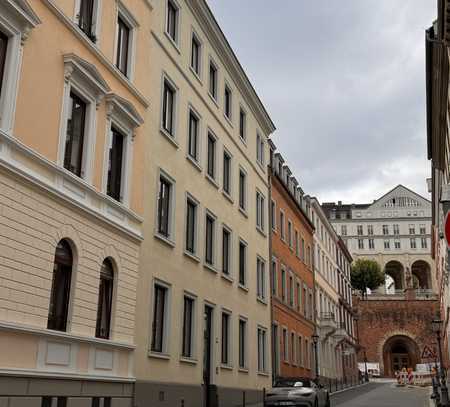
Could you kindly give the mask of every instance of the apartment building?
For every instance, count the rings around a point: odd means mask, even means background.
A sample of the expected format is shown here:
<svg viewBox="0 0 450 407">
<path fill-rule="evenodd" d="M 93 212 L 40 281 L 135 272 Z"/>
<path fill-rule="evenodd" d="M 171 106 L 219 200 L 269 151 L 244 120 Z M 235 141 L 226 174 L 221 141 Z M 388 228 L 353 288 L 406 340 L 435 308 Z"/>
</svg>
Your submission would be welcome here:
<svg viewBox="0 0 450 407">
<path fill-rule="evenodd" d="M 267 165 L 269 148 L 268 137 L 275 129 L 271 120 L 205 1 L 183 0 L 163 0 L 153 2 L 150 53 L 147 69 L 151 93 L 151 129 L 146 136 L 145 158 L 145 175 L 144 239 L 140 264 L 139 295 L 137 310 L 136 389 L 136 406 L 188 406 L 237 405 L 245 398 L 248 404 L 262 400 L 262 389 L 271 386 L 270 351 L 269 235 L 268 208 L 269 193 Z"/>
<path fill-rule="evenodd" d="M 143 121 L 149 113 L 147 67 L 136 63 L 138 59 L 146 60 L 152 8 L 150 2 L 126 0 L 116 2 L 77 0 L 2 0 L 0 4 L 0 342 L 0 404 L 12 407 L 35 406 L 130 406 L 133 394 L 135 355 L 136 297 L 140 246 L 143 238 L 143 170 L 145 142 L 150 130 Z"/>
<path fill-rule="evenodd" d="M 316 299 L 316 306 L 317 312 L 316 316 L 319 338 L 318 351 L 319 367 L 319 376 L 328 379 L 342 379 L 342 349 L 340 344 L 346 335 L 341 326 L 339 283 L 339 276 L 337 260 L 338 237 L 323 211 L 317 198 L 311 197 L 311 214 L 315 229 L 314 238 L 315 258 L 314 265 L 315 269 Z"/>
</svg>

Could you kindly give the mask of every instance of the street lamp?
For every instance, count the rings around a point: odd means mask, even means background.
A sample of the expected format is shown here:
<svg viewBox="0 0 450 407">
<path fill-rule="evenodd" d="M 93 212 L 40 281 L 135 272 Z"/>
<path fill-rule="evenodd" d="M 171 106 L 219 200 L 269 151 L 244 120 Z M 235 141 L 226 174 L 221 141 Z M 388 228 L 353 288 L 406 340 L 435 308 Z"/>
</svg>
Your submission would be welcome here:
<svg viewBox="0 0 450 407">
<path fill-rule="evenodd" d="M 319 372 L 318 353 L 318 343 L 320 336 L 315 333 L 312 337 L 313 342 L 314 346 L 315 366 L 315 377 L 316 381 L 318 381 L 319 377 Z"/>
<path fill-rule="evenodd" d="M 448 388 L 447 390 L 445 372 L 443 366 L 443 360 L 441 342 L 441 335 L 442 325 L 443 321 L 439 319 L 433 319 L 431 325 L 432 331 L 436 334 L 437 338 L 439 354 L 440 369 L 441 391 L 441 405 L 447 407 L 449 406 Z"/>
</svg>

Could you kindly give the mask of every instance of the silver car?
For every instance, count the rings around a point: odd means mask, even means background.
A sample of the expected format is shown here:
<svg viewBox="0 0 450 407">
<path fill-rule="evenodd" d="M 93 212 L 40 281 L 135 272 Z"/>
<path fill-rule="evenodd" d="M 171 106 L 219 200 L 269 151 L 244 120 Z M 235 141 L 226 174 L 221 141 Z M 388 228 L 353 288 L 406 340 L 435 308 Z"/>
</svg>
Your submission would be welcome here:
<svg viewBox="0 0 450 407">
<path fill-rule="evenodd" d="M 316 383 L 310 379 L 304 378 L 280 378 L 275 381 L 272 389 L 267 391 L 265 400 L 264 407 L 279 407 L 283 406 L 298 407 L 330 407 L 330 400 L 328 391 L 321 385 Z"/>
</svg>

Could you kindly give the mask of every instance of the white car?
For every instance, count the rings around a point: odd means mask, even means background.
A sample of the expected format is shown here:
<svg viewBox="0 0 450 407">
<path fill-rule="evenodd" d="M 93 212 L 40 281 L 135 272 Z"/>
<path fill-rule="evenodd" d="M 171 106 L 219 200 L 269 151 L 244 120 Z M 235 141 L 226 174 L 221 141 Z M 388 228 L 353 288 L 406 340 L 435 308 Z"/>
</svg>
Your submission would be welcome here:
<svg viewBox="0 0 450 407">
<path fill-rule="evenodd" d="M 296 407 L 330 407 L 330 400 L 328 391 L 321 385 L 316 383 L 310 379 L 304 378 L 292 378 L 277 378 L 271 390 L 267 391 L 265 400 L 264 407 L 279 407 L 283 406 Z"/>
</svg>

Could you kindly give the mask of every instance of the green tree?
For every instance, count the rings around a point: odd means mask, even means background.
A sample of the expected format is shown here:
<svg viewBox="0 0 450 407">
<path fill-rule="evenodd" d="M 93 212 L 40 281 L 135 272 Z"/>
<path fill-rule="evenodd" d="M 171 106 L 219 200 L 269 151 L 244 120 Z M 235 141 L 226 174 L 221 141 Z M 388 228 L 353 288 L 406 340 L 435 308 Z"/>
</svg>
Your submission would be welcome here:
<svg viewBox="0 0 450 407">
<path fill-rule="evenodd" d="M 377 288 L 385 282 L 385 273 L 381 269 L 379 265 L 376 261 L 368 259 L 358 259 L 352 264 L 351 271 L 351 283 L 353 288 L 358 290 L 361 292 L 363 299 L 367 294 L 367 289 L 373 290 Z"/>
</svg>

